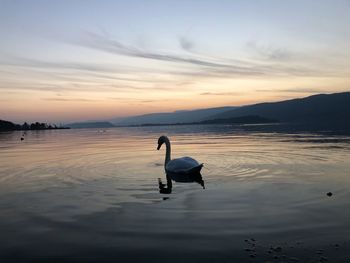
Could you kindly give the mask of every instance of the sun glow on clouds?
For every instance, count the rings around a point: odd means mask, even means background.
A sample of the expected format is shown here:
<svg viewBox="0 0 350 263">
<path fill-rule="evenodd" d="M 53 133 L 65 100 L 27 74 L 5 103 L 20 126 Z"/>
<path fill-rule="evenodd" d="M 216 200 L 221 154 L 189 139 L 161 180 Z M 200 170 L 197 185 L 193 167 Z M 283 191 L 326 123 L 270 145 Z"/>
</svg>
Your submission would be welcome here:
<svg viewBox="0 0 350 263">
<path fill-rule="evenodd" d="M 337 18 L 340 22 L 328 26 L 338 29 L 330 33 L 324 32 L 311 23 L 298 31 L 293 31 L 294 24 L 282 16 L 254 15 L 260 8 L 274 12 L 285 5 L 290 12 L 298 10 L 301 4 L 296 1 L 281 3 L 269 10 L 269 2 L 263 7 L 238 1 L 234 4 L 226 1 L 222 4 L 204 3 L 200 8 L 202 13 L 191 13 L 194 3 L 181 3 L 173 10 L 169 10 L 164 3 L 151 2 L 151 7 L 138 8 L 131 4 L 105 1 L 105 5 L 79 2 L 72 5 L 64 1 L 57 3 L 52 7 L 45 2 L 26 3 L 14 1 L 7 1 L 0 12 L 4 22 L 0 26 L 0 33 L 4 40 L 0 45 L 0 118 L 15 120 L 70 121 L 92 119 L 103 119 L 155 112 L 232 105 L 240 105 L 299 97 L 321 92 L 330 93 L 349 89 L 349 78 L 350 54 L 343 48 L 348 41 L 342 32 L 349 29 L 343 25 L 348 19 L 343 10 L 329 3 L 315 9 L 306 3 L 304 11 L 295 17 L 297 24 L 312 12 L 319 12 L 322 18 Z M 66 11 L 66 21 L 54 14 L 56 10 Z M 214 15 L 208 10 L 220 8 L 221 15 Z M 36 18 L 49 18 L 47 24 L 39 23 Z M 349 8 L 349 4 L 343 1 L 344 8 Z M 121 16 L 116 16 L 113 11 L 119 12 Z M 155 22 L 151 19 L 156 17 L 159 21 Z M 14 11 L 18 16 L 11 16 Z M 208 26 L 203 31 L 203 24 Z M 153 10 L 152 17 L 148 11 Z"/>
</svg>

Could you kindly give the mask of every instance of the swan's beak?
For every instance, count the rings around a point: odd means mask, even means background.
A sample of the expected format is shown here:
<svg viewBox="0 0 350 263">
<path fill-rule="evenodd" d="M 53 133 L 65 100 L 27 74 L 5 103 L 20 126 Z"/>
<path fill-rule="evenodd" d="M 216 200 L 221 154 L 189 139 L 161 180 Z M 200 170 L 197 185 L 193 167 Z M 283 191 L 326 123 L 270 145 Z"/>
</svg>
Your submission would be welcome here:
<svg viewBox="0 0 350 263">
<path fill-rule="evenodd" d="M 161 148 L 161 144 L 158 144 L 157 150 L 159 150 Z"/>
</svg>

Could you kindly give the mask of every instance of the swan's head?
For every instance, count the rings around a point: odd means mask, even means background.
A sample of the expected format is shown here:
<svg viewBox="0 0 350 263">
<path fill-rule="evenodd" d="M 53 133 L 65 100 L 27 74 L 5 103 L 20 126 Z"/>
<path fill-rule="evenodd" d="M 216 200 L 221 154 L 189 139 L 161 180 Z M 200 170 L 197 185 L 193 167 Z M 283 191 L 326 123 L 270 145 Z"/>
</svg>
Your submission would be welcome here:
<svg viewBox="0 0 350 263">
<path fill-rule="evenodd" d="M 161 148 L 162 144 L 166 142 L 167 140 L 168 142 L 168 138 L 167 137 L 163 135 L 164 136 L 160 136 L 158 140 L 158 145 L 157 150 L 159 150 Z"/>
</svg>

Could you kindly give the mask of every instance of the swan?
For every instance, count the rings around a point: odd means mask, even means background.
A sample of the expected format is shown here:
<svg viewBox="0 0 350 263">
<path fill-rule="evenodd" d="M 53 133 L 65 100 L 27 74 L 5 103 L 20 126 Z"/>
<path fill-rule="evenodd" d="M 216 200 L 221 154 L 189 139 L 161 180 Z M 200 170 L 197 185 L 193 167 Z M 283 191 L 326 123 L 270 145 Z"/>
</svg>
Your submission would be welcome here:
<svg viewBox="0 0 350 263">
<path fill-rule="evenodd" d="M 178 158 L 171 160 L 171 150 L 170 141 L 168 137 L 163 135 L 159 137 L 157 150 L 159 150 L 165 142 L 166 148 L 166 152 L 164 166 L 165 171 L 167 175 L 171 177 L 171 179 L 177 182 L 196 182 L 200 184 L 204 189 L 204 182 L 200 173 L 204 163 L 200 163 L 194 159 L 190 157 L 184 157 Z"/>
</svg>

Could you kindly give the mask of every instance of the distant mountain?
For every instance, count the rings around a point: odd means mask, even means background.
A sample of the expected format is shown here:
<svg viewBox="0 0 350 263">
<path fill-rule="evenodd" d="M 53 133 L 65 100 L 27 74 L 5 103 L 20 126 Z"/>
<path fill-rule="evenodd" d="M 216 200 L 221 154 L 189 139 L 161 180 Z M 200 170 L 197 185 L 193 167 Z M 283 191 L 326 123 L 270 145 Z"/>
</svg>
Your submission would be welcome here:
<svg viewBox="0 0 350 263">
<path fill-rule="evenodd" d="M 207 119 L 224 119 L 255 115 L 265 118 L 277 120 L 281 122 L 328 126 L 334 125 L 350 127 L 350 92 L 342 92 L 344 93 L 324 94 L 320 94 L 298 99 L 295 99 L 278 102 L 268 103 L 262 103 L 245 106 L 235 109 L 212 115 Z"/>
<path fill-rule="evenodd" d="M 112 123 L 108 122 L 79 122 L 75 123 L 72 123 L 64 125 L 66 126 L 73 129 L 88 128 L 106 128 L 115 127 Z"/>
<path fill-rule="evenodd" d="M 193 110 L 183 111 L 179 111 L 164 113 L 157 113 L 135 116 L 129 117 L 122 119 L 114 119 L 109 121 L 118 126 L 129 125 L 133 125 L 148 124 L 152 123 L 157 124 L 182 123 L 199 122 L 207 119 L 211 116 L 217 114 L 223 113 L 236 108 L 237 107 L 231 107 L 227 106 L 227 107 L 212 108 L 204 109 Z"/>
<path fill-rule="evenodd" d="M 198 122 L 173 123 L 166 123 L 162 124 L 158 123 L 150 123 L 134 125 L 129 125 L 132 126 L 140 127 L 155 126 L 180 126 L 197 125 L 218 124 L 275 124 L 279 122 L 277 120 L 269 119 L 258 116 L 241 116 L 243 117 L 238 117 L 223 119 L 216 119 L 206 120 Z"/>
</svg>

